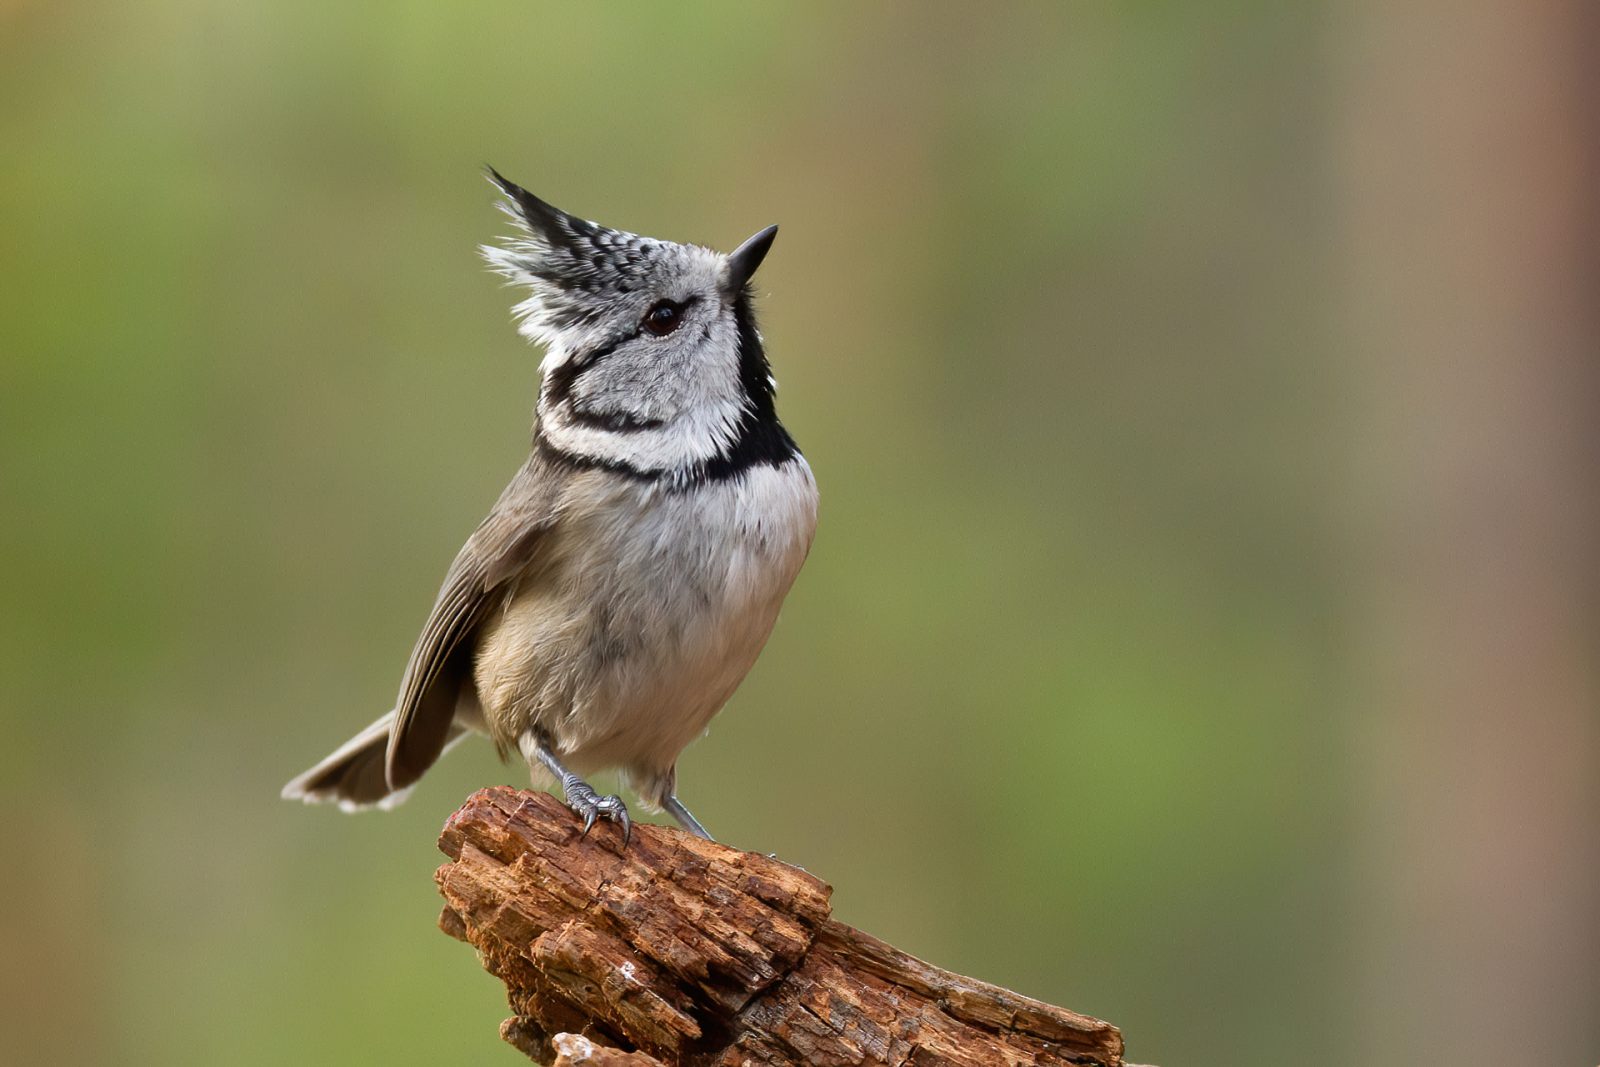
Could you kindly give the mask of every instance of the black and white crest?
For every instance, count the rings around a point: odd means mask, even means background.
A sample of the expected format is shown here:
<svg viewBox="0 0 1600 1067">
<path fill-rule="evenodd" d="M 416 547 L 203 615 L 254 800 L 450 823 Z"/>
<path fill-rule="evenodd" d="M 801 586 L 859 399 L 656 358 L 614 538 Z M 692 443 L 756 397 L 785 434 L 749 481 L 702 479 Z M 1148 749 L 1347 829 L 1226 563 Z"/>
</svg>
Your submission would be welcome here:
<svg viewBox="0 0 1600 1067">
<path fill-rule="evenodd" d="M 556 208 L 489 168 L 489 178 L 505 195 L 499 206 L 516 224 L 520 234 L 505 241 L 501 247 L 484 246 L 484 257 L 502 274 L 535 290 L 537 306 L 531 300 L 517 309 L 525 318 L 536 314 L 541 328 L 556 331 L 591 327 L 619 297 L 644 290 L 682 266 L 680 251 L 690 248 L 599 225 Z"/>
<path fill-rule="evenodd" d="M 773 241 L 776 227 L 761 231 L 732 254 L 615 230 L 564 212 L 489 169 L 489 177 L 505 196 L 500 206 L 517 224 L 517 235 L 482 251 L 494 269 L 530 293 L 515 309 L 522 333 L 547 348 L 539 406 L 538 444 L 569 461 L 649 477 L 670 474 L 677 483 L 726 476 L 757 463 L 777 464 L 796 454 L 794 445 L 776 418 L 773 382 L 755 321 L 749 280 Z"/>
<path fill-rule="evenodd" d="M 561 211 L 489 169 L 491 179 L 507 197 L 500 206 L 534 239 L 509 243 L 506 250 L 519 257 L 519 265 L 557 288 L 591 290 L 614 287 L 625 293 L 647 282 L 654 260 L 659 259 L 667 243 L 599 225 Z"/>
</svg>

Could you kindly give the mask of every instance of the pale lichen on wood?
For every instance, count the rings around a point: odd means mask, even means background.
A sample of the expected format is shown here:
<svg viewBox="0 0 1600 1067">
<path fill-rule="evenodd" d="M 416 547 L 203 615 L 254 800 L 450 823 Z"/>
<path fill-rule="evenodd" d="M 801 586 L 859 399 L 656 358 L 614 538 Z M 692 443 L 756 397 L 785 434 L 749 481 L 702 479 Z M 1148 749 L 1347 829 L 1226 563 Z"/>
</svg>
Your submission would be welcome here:
<svg viewBox="0 0 1600 1067">
<path fill-rule="evenodd" d="M 540 1063 L 602 1067 L 875 1064 L 910 1065 L 1087 1064 L 1122 1067 L 1123 1037 L 1111 1024 L 936 968 L 830 917 L 830 887 L 808 873 L 769 857 L 702 840 L 669 828 L 637 825 L 626 848 L 614 827 L 600 827 L 584 839 L 569 811 L 553 796 L 501 787 L 478 792 L 447 822 L 439 846 L 451 859 L 436 876 L 447 903 L 439 922 L 445 932 L 476 947 L 485 968 L 505 983 L 514 1015 L 500 1030 L 506 1040 Z"/>
</svg>

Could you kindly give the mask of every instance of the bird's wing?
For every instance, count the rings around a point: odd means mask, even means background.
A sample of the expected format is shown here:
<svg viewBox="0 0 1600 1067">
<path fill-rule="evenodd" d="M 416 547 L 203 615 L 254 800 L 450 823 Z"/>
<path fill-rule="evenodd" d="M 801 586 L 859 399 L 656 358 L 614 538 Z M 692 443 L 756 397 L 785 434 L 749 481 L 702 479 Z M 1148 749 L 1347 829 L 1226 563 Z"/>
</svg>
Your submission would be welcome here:
<svg viewBox="0 0 1600 1067">
<path fill-rule="evenodd" d="M 469 639 L 503 587 L 530 562 L 557 516 L 561 477 L 535 452 L 507 487 L 493 509 L 470 537 L 450 567 L 426 623 L 414 647 L 404 675 L 386 755 L 386 775 L 390 789 L 401 789 L 415 782 L 437 758 L 448 739 L 460 688 L 471 672 L 472 643 Z"/>
</svg>

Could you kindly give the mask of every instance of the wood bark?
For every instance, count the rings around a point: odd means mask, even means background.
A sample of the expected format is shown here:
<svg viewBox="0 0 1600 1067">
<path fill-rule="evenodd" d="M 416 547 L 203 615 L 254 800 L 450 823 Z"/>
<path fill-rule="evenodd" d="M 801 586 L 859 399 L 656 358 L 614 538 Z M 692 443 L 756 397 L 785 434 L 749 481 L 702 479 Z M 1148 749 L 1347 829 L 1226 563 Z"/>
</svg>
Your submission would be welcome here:
<svg viewBox="0 0 1600 1067">
<path fill-rule="evenodd" d="M 830 887 L 815 876 L 770 857 L 700 840 L 675 829 L 637 824 L 626 847 L 617 826 L 601 823 L 585 839 L 573 814 L 551 795 L 498 787 L 477 792 L 445 825 L 439 847 L 451 858 L 435 875 L 445 902 L 440 928 L 475 947 L 485 968 L 505 983 L 514 1015 L 500 1028 L 503 1038 L 540 1063 L 605 1067 L 894 1064 L 1015 1065 L 1085 1064 L 1122 1067 L 1123 1039 L 1116 1026 L 939 969 L 830 917 Z"/>
</svg>

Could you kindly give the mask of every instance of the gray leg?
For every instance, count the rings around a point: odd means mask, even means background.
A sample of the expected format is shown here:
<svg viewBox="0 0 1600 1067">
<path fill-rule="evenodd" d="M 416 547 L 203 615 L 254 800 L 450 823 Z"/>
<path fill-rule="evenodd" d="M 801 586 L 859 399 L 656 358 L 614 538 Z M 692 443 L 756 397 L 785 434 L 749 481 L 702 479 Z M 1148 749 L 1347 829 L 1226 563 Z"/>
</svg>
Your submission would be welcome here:
<svg viewBox="0 0 1600 1067">
<path fill-rule="evenodd" d="M 669 794 L 662 802 L 663 809 L 675 819 L 683 829 L 694 835 L 707 840 L 715 840 L 702 825 L 674 794 Z"/>
<path fill-rule="evenodd" d="M 587 835 L 598 817 L 618 822 L 623 830 L 625 846 L 631 836 L 631 824 L 624 802 L 616 795 L 600 796 L 588 783 L 562 765 L 541 736 L 530 731 L 523 734 L 519 745 L 525 757 L 531 761 L 535 760 L 557 778 L 561 785 L 567 805 L 584 818 L 583 835 Z"/>
</svg>

